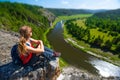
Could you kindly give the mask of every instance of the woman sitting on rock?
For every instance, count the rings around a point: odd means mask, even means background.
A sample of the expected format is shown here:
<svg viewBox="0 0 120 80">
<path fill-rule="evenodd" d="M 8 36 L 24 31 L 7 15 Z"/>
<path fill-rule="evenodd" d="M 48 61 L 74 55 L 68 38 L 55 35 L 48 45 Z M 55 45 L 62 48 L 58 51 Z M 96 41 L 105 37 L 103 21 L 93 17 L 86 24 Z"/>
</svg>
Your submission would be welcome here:
<svg viewBox="0 0 120 80">
<path fill-rule="evenodd" d="M 56 57 L 58 57 L 62 54 L 61 53 L 55 52 L 52 50 L 44 46 L 42 40 L 36 40 L 32 38 L 31 39 L 32 34 L 32 30 L 31 27 L 27 26 L 22 26 L 24 27 L 21 27 L 19 31 L 20 35 L 19 43 L 18 44 L 18 48 L 19 56 L 23 64 L 24 65 L 28 64 L 32 64 L 39 59 L 39 55 L 45 55 L 43 56 L 48 57 L 46 58 L 50 60 Z M 37 45 L 37 47 L 34 47 L 34 45 Z"/>
</svg>

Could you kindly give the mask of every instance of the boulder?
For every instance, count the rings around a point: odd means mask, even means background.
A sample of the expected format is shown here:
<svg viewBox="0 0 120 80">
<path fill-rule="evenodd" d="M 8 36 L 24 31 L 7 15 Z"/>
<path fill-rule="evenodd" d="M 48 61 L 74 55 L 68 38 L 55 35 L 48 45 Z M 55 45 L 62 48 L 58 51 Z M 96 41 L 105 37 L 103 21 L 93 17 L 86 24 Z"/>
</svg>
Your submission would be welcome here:
<svg viewBox="0 0 120 80">
<path fill-rule="evenodd" d="M 58 75 L 59 75 L 58 72 L 60 72 L 59 65 L 59 60 L 57 57 L 56 59 L 49 62 L 46 62 L 45 60 L 37 62 L 37 64 L 33 66 L 20 66 L 16 65 L 12 62 L 8 63 L 4 65 L 0 66 L 0 80 L 56 80 Z"/>
</svg>

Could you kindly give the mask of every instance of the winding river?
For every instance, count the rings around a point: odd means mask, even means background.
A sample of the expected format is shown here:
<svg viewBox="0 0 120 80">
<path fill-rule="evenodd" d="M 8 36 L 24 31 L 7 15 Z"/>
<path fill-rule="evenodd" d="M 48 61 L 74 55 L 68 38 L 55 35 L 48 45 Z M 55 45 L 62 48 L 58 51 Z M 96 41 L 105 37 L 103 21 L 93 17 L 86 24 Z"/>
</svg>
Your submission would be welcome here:
<svg viewBox="0 0 120 80">
<path fill-rule="evenodd" d="M 94 74 L 103 76 L 104 77 L 114 76 L 115 77 L 120 77 L 120 67 L 114 65 L 105 61 L 99 59 L 95 57 L 80 50 L 76 48 L 75 48 L 69 44 L 64 40 L 63 35 L 62 23 L 60 22 L 58 22 L 53 30 L 50 31 L 47 37 L 50 43 L 56 51 L 58 51 L 62 53 L 61 57 L 67 62 L 72 65 L 77 67 L 81 69 L 83 69 L 89 72 Z"/>
</svg>

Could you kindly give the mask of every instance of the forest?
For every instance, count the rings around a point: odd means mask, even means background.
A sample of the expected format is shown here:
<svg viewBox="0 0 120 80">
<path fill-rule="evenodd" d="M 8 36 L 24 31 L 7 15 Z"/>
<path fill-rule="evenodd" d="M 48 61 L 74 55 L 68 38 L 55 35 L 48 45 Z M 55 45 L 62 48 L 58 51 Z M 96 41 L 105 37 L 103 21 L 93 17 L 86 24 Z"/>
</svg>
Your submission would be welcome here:
<svg viewBox="0 0 120 80">
<path fill-rule="evenodd" d="M 30 5 L 26 4 L 15 3 L 5 2 L 0 2 L 0 28 L 8 31 L 13 31 L 18 32 L 19 27 L 24 26 L 22 25 L 27 25 L 32 27 L 33 31 L 33 37 L 37 39 L 43 39 L 43 35 L 44 37 L 43 33 L 50 27 L 50 22 L 54 20 L 55 16 L 50 12 L 39 6 Z M 38 34 L 39 33 L 41 34 Z"/>
<path fill-rule="evenodd" d="M 95 10 L 83 9 L 61 9 L 55 8 L 57 9 L 53 8 L 45 8 L 48 10 L 53 13 L 57 16 L 67 16 L 79 14 L 92 14 L 100 12 L 104 12 L 108 10 L 101 9 L 99 10 Z"/>
<path fill-rule="evenodd" d="M 120 9 L 117 10 L 113 10 L 100 13 L 97 13 L 93 15 L 93 16 L 88 18 L 86 21 L 86 25 L 91 28 L 95 28 L 98 27 L 101 31 L 105 30 L 103 31 L 107 30 L 105 31 L 111 31 L 112 33 L 110 34 L 117 35 L 117 33 L 120 33 Z"/>
<path fill-rule="evenodd" d="M 89 17 L 83 21 L 85 25 L 85 27 L 81 25 L 79 25 L 76 23 L 75 22 L 79 20 L 75 19 L 77 20 L 72 20 L 66 21 L 66 23 L 65 24 L 69 33 L 73 35 L 71 36 L 78 38 L 76 39 L 81 40 L 91 45 L 91 47 L 99 48 L 103 50 L 104 51 L 109 51 L 113 53 L 114 54 L 118 54 L 120 58 L 120 33 L 119 35 L 120 31 L 120 9 L 117 10 L 113 10 L 104 12 L 97 13 L 90 17 Z M 82 19 L 78 19 L 81 20 L 82 22 Z"/>
</svg>

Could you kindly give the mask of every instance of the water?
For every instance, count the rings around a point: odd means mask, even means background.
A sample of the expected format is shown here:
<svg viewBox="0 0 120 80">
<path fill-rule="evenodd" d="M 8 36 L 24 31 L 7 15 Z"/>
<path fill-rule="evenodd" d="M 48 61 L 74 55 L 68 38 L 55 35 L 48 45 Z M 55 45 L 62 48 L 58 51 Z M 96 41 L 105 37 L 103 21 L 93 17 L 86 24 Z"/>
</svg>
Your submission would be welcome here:
<svg viewBox="0 0 120 80">
<path fill-rule="evenodd" d="M 61 57 L 70 64 L 79 68 L 81 68 L 90 72 L 91 73 L 98 75 L 105 76 L 103 77 L 115 76 L 120 77 L 120 67 L 118 67 L 114 65 L 104 61 L 100 60 L 95 57 L 80 50 L 75 48 L 66 42 L 63 37 L 63 31 L 61 22 L 58 22 L 55 27 L 48 35 L 48 37 L 47 35 L 49 42 L 50 40 L 50 43 L 56 51 L 58 51 L 62 53 L 62 56 Z"/>
<path fill-rule="evenodd" d="M 91 59 L 90 63 L 98 70 L 98 73 L 104 77 L 115 76 L 116 77 L 120 77 L 120 68 L 119 67 L 104 61 L 97 59 Z"/>
</svg>

